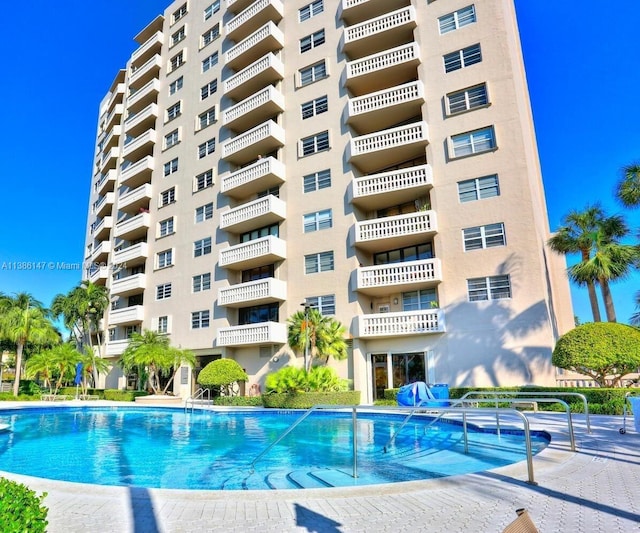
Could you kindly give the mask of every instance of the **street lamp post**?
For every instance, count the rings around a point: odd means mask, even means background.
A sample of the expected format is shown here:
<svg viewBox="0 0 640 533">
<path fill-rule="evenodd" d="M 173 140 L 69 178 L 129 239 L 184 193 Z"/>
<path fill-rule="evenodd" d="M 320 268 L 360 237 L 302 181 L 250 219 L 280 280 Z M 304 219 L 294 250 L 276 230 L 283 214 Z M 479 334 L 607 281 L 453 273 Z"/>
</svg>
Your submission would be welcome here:
<svg viewBox="0 0 640 533">
<path fill-rule="evenodd" d="M 304 368 L 306 372 L 308 369 L 309 347 L 309 334 L 308 330 L 309 324 L 308 325 L 309 317 L 309 313 L 310 305 L 306 302 L 299 305 L 304 306 L 305 328 L 305 340 L 304 363 Z"/>
</svg>

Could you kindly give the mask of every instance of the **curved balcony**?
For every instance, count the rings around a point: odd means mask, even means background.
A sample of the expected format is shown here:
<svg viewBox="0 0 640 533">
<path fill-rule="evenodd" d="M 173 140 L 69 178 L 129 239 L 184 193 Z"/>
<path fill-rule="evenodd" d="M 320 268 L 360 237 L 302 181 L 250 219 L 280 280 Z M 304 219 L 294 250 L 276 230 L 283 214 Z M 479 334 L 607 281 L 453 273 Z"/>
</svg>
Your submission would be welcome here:
<svg viewBox="0 0 640 533">
<path fill-rule="evenodd" d="M 137 213 L 142 208 L 148 208 L 151 199 L 152 191 L 152 185 L 146 183 L 137 188 L 120 194 L 118 201 L 118 209 L 128 213 Z"/>
<path fill-rule="evenodd" d="M 155 130 L 151 129 L 134 138 L 129 138 L 123 147 L 122 156 L 129 160 L 137 160 L 147 155 L 152 155 L 153 148 L 157 141 L 157 134 Z"/>
<path fill-rule="evenodd" d="M 157 104 L 153 103 L 137 113 L 128 115 L 124 123 L 124 131 L 129 135 L 135 137 L 148 130 L 154 128 L 158 114 L 158 108 Z"/>
<path fill-rule="evenodd" d="M 441 265 L 440 260 L 436 258 L 364 267 L 358 268 L 356 272 L 356 291 L 373 296 L 382 296 L 392 292 L 401 292 L 415 290 L 435 285 L 442 281 Z"/>
<path fill-rule="evenodd" d="M 434 211 L 419 211 L 417 212 L 357 222 L 354 227 L 355 233 L 353 242 L 355 246 L 373 253 L 385 250 L 405 247 L 419 244 L 437 232 L 436 215 Z"/>
<path fill-rule="evenodd" d="M 160 81 L 157 79 L 153 79 L 145 85 L 137 90 L 131 91 L 127 99 L 126 104 L 127 110 L 129 115 L 134 115 L 144 108 L 156 102 L 160 88 Z"/>
<path fill-rule="evenodd" d="M 111 229 L 113 228 L 113 216 L 106 216 L 101 219 L 97 220 L 92 226 L 92 235 L 95 239 L 100 240 L 106 240 L 109 238 Z"/>
<path fill-rule="evenodd" d="M 120 185 L 126 185 L 131 188 L 134 188 L 146 182 L 149 182 L 151 178 L 151 174 L 155 165 L 153 156 L 148 156 L 134 163 L 126 162 L 126 164 L 121 167 L 120 176 Z"/>
<path fill-rule="evenodd" d="M 282 239 L 272 236 L 268 236 L 232 246 L 219 252 L 219 267 L 235 270 L 244 270 L 286 259 L 286 242 Z"/>
<path fill-rule="evenodd" d="M 260 191 L 279 185 L 285 181 L 285 167 L 283 163 L 272 157 L 260 159 L 253 163 L 236 171 L 230 173 L 221 177 L 221 192 L 226 195 L 237 198 L 245 198 Z"/>
<path fill-rule="evenodd" d="M 257 0 L 230 20 L 225 26 L 226 37 L 235 42 L 237 42 L 256 30 L 261 26 L 270 21 L 277 24 L 283 17 L 283 3 L 279 0 Z"/>
<path fill-rule="evenodd" d="M 268 86 L 238 103 L 228 108 L 223 111 L 223 125 L 235 132 L 240 131 L 245 131 L 268 119 L 278 113 L 283 112 L 285 107 L 284 98 L 281 92 L 271 85 Z"/>
<path fill-rule="evenodd" d="M 247 97 L 268 85 L 284 79 L 284 64 L 272 53 L 270 52 L 264 56 L 245 68 L 234 74 L 224 81 L 224 90 L 225 96 L 237 101 Z"/>
<path fill-rule="evenodd" d="M 284 45 L 284 34 L 273 22 L 269 22 L 243 40 L 228 50 L 225 54 L 225 65 L 230 68 L 236 70 L 245 66 L 253 62 L 267 53 L 276 51 L 282 49 Z"/>
<path fill-rule="evenodd" d="M 256 159 L 263 154 L 271 152 L 283 146 L 285 142 L 285 134 L 284 129 L 272 120 L 269 120 L 250 130 L 224 142 L 221 146 L 221 158 L 233 164 L 240 165 L 245 164 Z"/>
<path fill-rule="evenodd" d="M 217 303 L 218 306 L 236 307 L 243 307 L 249 305 L 259 305 L 286 300 L 287 288 L 287 282 L 273 278 L 267 278 L 259 280 L 243 283 L 224 288 L 219 289 Z"/>
<path fill-rule="evenodd" d="M 164 35 L 161 31 L 157 31 L 145 42 L 135 50 L 131 56 L 130 62 L 132 71 L 139 69 L 141 67 L 155 55 L 160 54 L 162 46 L 164 43 Z"/>
<path fill-rule="evenodd" d="M 351 195 L 350 201 L 364 210 L 373 211 L 391 205 L 398 205 L 406 203 L 426 194 L 433 187 L 432 167 L 427 164 L 386 172 L 358 177 L 353 179 L 349 191 Z"/>
<path fill-rule="evenodd" d="M 270 225 L 286 218 L 286 203 L 273 195 L 268 196 L 249 202 L 228 210 L 221 213 L 220 218 L 220 228 L 233 233 L 243 233 L 252 229 Z"/>
<path fill-rule="evenodd" d="M 347 63 L 345 86 L 355 95 L 361 95 L 401 84 L 417 77 L 417 68 L 420 63 L 420 52 L 417 44 L 413 42 L 364 57 Z"/>
<path fill-rule="evenodd" d="M 146 274 L 136 274 L 113 281 L 110 288 L 110 295 L 127 296 L 142 292 L 146 287 Z"/>
<path fill-rule="evenodd" d="M 112 169 L 103 174 L 99 174 L 96 182 L 95 191 L 98 195 L 103 195 L 114 190 L 117 177 L 117 169 Z"/>
<path fill-rule="evenodd" d="M 146 242 L 142 242 L 129 246 L 125 248 L 121 248 L 114 251 L 113 256 L 113 264 L 127 264 L 127 266 L 134 266 L 138 264 L 144 263 L 148 255 L 148 246 Z"/>
<path fill-rule="evenodd" d="M 348 24 L 352 25 L 384 14 L 407 6 L 411 4 L 411 0 L 342 0 L 340 14 L 341 18 Z"/>
<path fill-rule="evenodd" d="M 287 342 L 287 325 L 274 322 L 265 322 L 261 323 L 223 328 L 218 328 L 217 339 L 217 345 L 220 346 L 238 347 L 251 345 L 268 344 L 283 344 Z"/>
<path fill-rule="evenodd" d="M 445 333 L 444 312 L 440 309 L 433 310 L 424 310 L 401 312 L 360 315 L 354 317 L 353 329 L 355 338 L 380 338 L 432 334 Z"/>
<path fill-rule="evenodd" d="M 159 75 L 162 64 L 162 59 L 160 55 L 156 54 L 138 68 L 132 68 L 129 78 L 129 88 L 138 89 L 142 87 L 154 78 L 159 78 Z"/>
<path fill-rule="evenodd" d="M 141 322 L 144 320 L 144 306 L 139 305 L 132 306 L 114 310 L 110 310 L 108 323 L 111 325 L 122 325 L 133 324 Z"/>
<path fill-rule="evenodd" d="M 114 230 L 114 236 L 127 240 L 134 240 L 145 236 L 150 226 L 150 213 L 141 213 L 135 216 L 127 218 L 117 223 Z"/>
</svg>

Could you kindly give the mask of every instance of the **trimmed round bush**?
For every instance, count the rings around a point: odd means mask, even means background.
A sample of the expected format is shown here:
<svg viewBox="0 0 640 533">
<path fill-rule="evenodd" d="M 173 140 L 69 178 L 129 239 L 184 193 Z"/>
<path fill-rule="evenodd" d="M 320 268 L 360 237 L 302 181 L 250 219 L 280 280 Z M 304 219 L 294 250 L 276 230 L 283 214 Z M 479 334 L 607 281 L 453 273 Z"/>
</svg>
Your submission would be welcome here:
<svg viewBox="0 0 640 533">
<path fill-rule="evenodd" d="M 232 396 L 232 385 L 238 382 L 245 382 L 249 379 L 246 373 L 237 362 L 231 359 L 219 359 L 206 365 L 199 374 L 196 381 L 203 387 L 208 388 L 218 388 L 223 395 Z"/>
</svg>

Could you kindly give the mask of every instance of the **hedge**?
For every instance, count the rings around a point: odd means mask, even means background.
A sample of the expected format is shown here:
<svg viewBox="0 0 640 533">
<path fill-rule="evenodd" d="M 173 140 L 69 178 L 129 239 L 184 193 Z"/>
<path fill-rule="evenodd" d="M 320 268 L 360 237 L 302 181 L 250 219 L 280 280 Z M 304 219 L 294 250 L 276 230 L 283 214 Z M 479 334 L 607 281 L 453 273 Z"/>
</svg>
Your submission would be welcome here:
<svg viewBox="0 0 640 533">
<path fill-rule="evenodd" d="M 4 533 L 41 533 L 45 531 L 48 523 L 47 518 L 48 509 L 41 504 L 47 494 L 43 493 L 39 496 L 33 491 L 24 485 L 4 478 L 0 478 L 0 530 Z"/>
<path fill-rule="evenodd" d="M 134 402 L 136 397 L 145 396 L 149 395 L 147 391 L 124 390 L 110 389 L 106 389 L 104 392 L 104 399 L 113 401 Z"/>
<path fill-rule="evenodd" d="M 359 405 L 360 401 L 360 391 L 342 391 L 340 392 L 303 392 L 283 394 L 263 394 L 262 401 L 264 406 L 270 408 L 307 409 L 319 404 L 326 405 Z"/>
</svg>

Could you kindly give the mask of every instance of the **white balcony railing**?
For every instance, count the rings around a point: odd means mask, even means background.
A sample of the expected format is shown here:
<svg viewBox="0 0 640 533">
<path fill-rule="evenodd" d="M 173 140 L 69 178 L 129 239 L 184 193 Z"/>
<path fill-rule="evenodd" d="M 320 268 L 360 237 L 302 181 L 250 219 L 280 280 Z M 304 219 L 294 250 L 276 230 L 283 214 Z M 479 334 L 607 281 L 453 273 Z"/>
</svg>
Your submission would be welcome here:
<svg viewBox="0 0 640 533">
<path fill-rule="evenodd" d="M 135 50 L 131 56 L 131 63 L 135 64 L 138 59 L 155 46 L 164 44 L 164 34 L 160 31 L 158 31 L 149 38 L 148 40 Z"/>
<path fill-rule="evenodd" d="M 117 169 L 112 169 L 103 174 L 99 175 L 96 183 L 95 190 L 98 194 L 103 194 L 103 191 L 109 186 L 114 185 L 117 177 Z"/>
<path fill-rule="evenodd" d="M 142 172 L 146 170 L 154 170 L 154 158 L 151 156 L 146 156 L 146 157 L 134 163 L 121 168 L 121 183 L 124 183 L 135 176 Z"/>
<path fill-rule="evenodd" d="M 108 277 L 110 272 L 110 268 L 105 266 L 105 267 L 99 266 L 101 267 L 96 267 L 91 269 L 89 273 L 89 279 L 92 283 L 96 283 L 100 280 L 106 280 Z"/>
<path fill-rule="evenodd" d="M 113 204 L 115 199 L 115 192 L 108 192 L 98 200 L 94 204 L 94 212 L 100 216 L 101 211 L 108 205 Z"/>
<path fill-rule="evenodd" d="M 283 14 L 283 3 L 279 0 L 257 0 L 244 10 L 239 13 L 226 24 L 226 34 L 229 38 L 234 39 L 234 33 L 243 25 L 249 22 L 262 11 L 270 9 L 279 21 Z"/>
<path fill-rule="evenodd" d="M 270 52 L 254 62 L 228 78 L 224 83 L 224 89 L 226 94 L 231 93 L 247 82 L 270 70 L 274 71 L 281 80 L 284 76 L 284 66 L 281 60 L 276 57 L 273 53 Z"/>
<path fill-rule="evenodd" d="M 352 180 L 353 190 L 353 201 L 356 202 L 359 200 L 378 195 L 385 195 L 391 193 L 405 191 L 410 189 L 421 188 L 433 185 L 433 175 L 431 166 L 427 164 L 387 172 L 368 175 L 355 178 Z"/>
<path fill-rule="evenodd" d="M 390 337 L 408 335 L 418 335 L 440 333 L 445 333 L 444 312 L 440 309 L 424 310 L 376 314 L 358 315 L 355 319 L 355 325 L 354 329 L 356 338 L 379 337 Z"/>
<path fill-rule="evenodd" d="M 274 112 L 283 111 L 285 106 L 284 97 L 281 92 L 271 85 L 270 85 L 240 102 L 228 108 L 223 111 L 223 125 L 227 126 L 244 115 L 254 112 L 258 109 L 271 103 Z"/>
<path fill-rule="evenodd" d="M 349 118 L 379 110 L 415 101 L 424 101 L 424 92 L 423 83 L 416 81 L 409 83 L 374 92 L 358 97 L 349 99 L 348 104 L 348 110 Z"/>
<path fill-rule="evenodd" d="M 110 288 L 110 293 L 113 295 L 121 295 L 136 292 L 146 288 L 146 275 L 141 273 L 133 275 L 113 281 Z"/>
<path fill-rule="evenodd" d="M 432 283 L 442 280 L 441 267 L 440 259 L 425 259 L 398 263 L 361 267 L 357 269 L 357 290 L 364 291 L 372 289 L 405 285 Z"/>
<path fill-rule="evenodd" d="M 355 240 L 356 244 L 365 243 L 382 239 L 402 237 L 412 235 L 432 233 L 436 231 L 436 215 L 434 211 L 421 211 L 417 212 L 375 219 L 357 222 L 355 228 Z"/>
<path fill-rule="evenodd" d="M 112 248 L 111 241 L 101 241 L 98 245 L 93 247 L 93 250 L 91 254 L 91 261 L 95 261 L 102 255 L 110 253 Z"/>
<path fill-rule="evenodd" d="M 133 115 L 128 116 L 124 123 L 125 131 L 127 131 L 140 124 L 146 120 L 152 118 L 157 118 L 158 114 L 158 108 L 157 104 L 153 103 L 137 113 Z"/>
<path fill-rule="evenodd" d="M 117 237 L 121 237 L 143 229 L 146 230 L 150 227 L 150 222 L 151 218 L 149 213 L 141 213 L 137 215 L 126 219 L 117 223 L 113 234 Z"/>
<path fill-rule="evenodd" d="M 112 325 L 140 322 L 144 321 L 144 308 L 141 304 L 114 310 L 110 310 L 109 315 L 109 324 Z"/>
<path fill-rule="evenodd" d="M 220 228 L 229 230 L 234 228 L 234 231 L 245 231 L 240 227 L 250 222 L 256 223 L 260 220 L 260 226 L 264 226 L 286 218 L 286 203 L 273 195 L 268 195 L 221 213 L 220 224 Z"/>
<path fill-rule="evenodd" d="M 347 77 L 348 79 L 377 72 L 381 70 L 408 62 L 412 62 L 419 59 L 419 46 L 414 42 L 403 45 L 352 61 L 347 63 Z"/>
<path fill-rule="evenodd" d="M 230 65 L 244 54 L 257 47 L 264 42 L 268 42 L 267 46 L 273 50 L 284 47 L 284 33 L 272 22 L 270 21 L 264 25 L 239 43 L 228 50 L 225 55 L 226 64 Z"/>
<path fill-rule="evenodd" d="M 254 163 L 236 171 L 221 177 L 221 192 L 226 193 L 245 186 L 249 186 L 256 183 L 254 190 L 269 188 L 261 185 L 263 178 L 267 178 L 271 177 L 278 182 L 285 182 L 285 167 L 283 163 L 272 157 L 260 159 Z"/>
<path fill-rule="evenodd" d="M 244 133 L 224 142 L 221 148 L 222 158 L 228 158 L 268 138 L 273 138 L 280 146 L 284 145 L 285 139 L 285 133 L 282 127 L 272 120 L 268 121 L 253 128 Z"/>
<path fill-rule="evenodd" d="M 157 134 L 155 130 L 151 129 L 142 134 L 126 143 L 123 148 L 123 157 L 125 157 L 149 144 L 155 144 L 157 141 Z"/>
<path fill-rule="evenodd" d="M 113 258 L 113 264 L 123 264 L 137 259 L 148 258 L 148 246 L 146 242 L 141 242 L 134 245 L 114 251 Z"/>
<path fill-rule="evenodd" d="M 129 84 L 135 83 L 139 79 L 147 74 L 151 71 L 155 69 L 160 69 L 162 64 L 162 59 L 160 55 L 156 54 L 150 59 L 138 68 L 132 70 L 129 79 Z"/>
<path fill-rule="evenodd" d="M 108 341 L 106 345 L 106 357 L 114 357 L 122 355 L 128 346 L 130 342 L 128 338 L 123 340 L 118 340 Z"/>
<path fill-rule="evenodd" d="M 272 259 L 286 259 L 286 243 L 284 240 L 274 236 L 268 236 L 232 246 L 219 252 L 219 265 L 222 267 L 231 267 L 232 265 L 257 264 L 262 260 L 264 261 Z"/>
<path fill-rule="evenodd" d="M 239 284 L 224 288 L 219 289 L 218 296 L 217 305 L 222 306 L 230 306 L 244 304 L 250 302 L 254 305 L 276 301 L 282 301 L 286 300 L 286 293 L 287 285 L 285 281 L 280 280 L 273 278 L 266 278 L 258 280 Z"/>
<path fill-rule="evenodd" d="M 416 21 L 416 13 L 413 5 L 394 11 L 385 14 L 348 27 L 345 30 L 344 39 L 345 45 L 364 38 L 371 37 L 381 33 Z"/>
<path fill-rule="evenodd" d="M 141 89 L 136 90 L 129 95 L 127 99 L 127 106 L 129 107 L 134 105 L 141 100 L 152 93 L 156 93 L 157 94 L 160 90 L 160 81 L 157 79 L 152 79 L 152 80 L 140 88 Z"/>
<path fill-rule="evenodd" d="M 429 140 L 429 134 L 427 122 L 422 121 L 410 124 L 373 133 L 352 138 L 350 141 L 350 158 L 364 155 L 375 152 L 417 143 L 422 144 L 427 144 Z"/>
<path fill-rule="evenodd" d="M 125 208 L 133 204 L 136 204 L 141 202 L 146 203 L 146 201 L 151 199 L 152 191 L 152 186 L 149 184 L 143 184 L 143 185 L 132 190 L 126 192 L 120 195 L 118 202 L 118 208 L 121 209 Z"/>
<path fill-rule="evenodd" d="M 98 220 L 92 225 L 91 230 L 92 235 L 97 236 L 101 234 L 105 231 L 113 228 L 113 216 L 106 216 Z"/>
<path fill-rule="evenodd" d="M 287 342 L 287 325 L 274 322 L 265 322 L 254 324 L 222 328 L 218 328 L 217 341 L 217 346 L 236 346 L 266 344 L 283 344 Z"/>
</svg>

